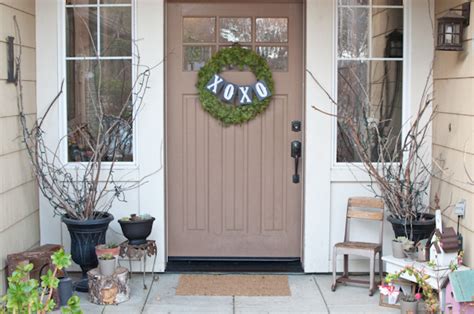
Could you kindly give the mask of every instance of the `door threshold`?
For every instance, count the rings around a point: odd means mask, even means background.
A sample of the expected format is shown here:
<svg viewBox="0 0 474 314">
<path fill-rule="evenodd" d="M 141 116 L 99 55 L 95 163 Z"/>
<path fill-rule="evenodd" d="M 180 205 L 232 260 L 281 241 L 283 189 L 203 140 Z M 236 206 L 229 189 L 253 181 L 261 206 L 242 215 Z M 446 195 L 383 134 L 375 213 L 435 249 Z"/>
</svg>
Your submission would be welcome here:
<svg viewBox="0 0 474 314">
<path fill-rule="evenodd" d="M 165 272 L 193 273 L 194 272 L 221 272 L 232 273 L 253 272 L 257 272 L 261 273 L 270 272 L 298 273 L 302 273 L 303 271 L 300 258 L 255 258 L 241 257 L 237 258 L 233 257 L 221 257 L 217 258 L 213 257 L 169 257 Z"/>
</svg>

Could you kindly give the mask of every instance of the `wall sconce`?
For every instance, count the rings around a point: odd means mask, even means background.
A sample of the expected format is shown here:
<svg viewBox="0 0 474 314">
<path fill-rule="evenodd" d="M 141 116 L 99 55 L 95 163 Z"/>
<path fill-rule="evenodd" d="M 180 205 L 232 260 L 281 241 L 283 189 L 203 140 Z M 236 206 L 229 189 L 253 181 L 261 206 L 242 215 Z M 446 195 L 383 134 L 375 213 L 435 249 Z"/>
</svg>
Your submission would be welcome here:
<svg viewBox="0 0 474 314">
<path fill-rule="evenodd" d="M 403 35 L 400 31 L 396 30 L 395 30 L 386 35 L 386 52 L 385 50 L 386 57 L 393 58 L 403 58 Z"/>
<path fill-rule="evenodd" d="M 15 72 L 14 47 L 14 37 L 8 35 L 7 40 L 7 83 L 16 83 L 17 81 L 17 77 Z"/>
<path fill-rule="evenodd" d="M 464 27 L 469 25 L 470 7 L 470 2 L 462 4 L 462 9 L 451 9 L 444 15 L 438 19 L 437 50 L 452 51 L 463 51 L 462 42 L 462 38 Z M 457 14 L 453 11 L 461 11 L 462 15 Z"/>
</svg>

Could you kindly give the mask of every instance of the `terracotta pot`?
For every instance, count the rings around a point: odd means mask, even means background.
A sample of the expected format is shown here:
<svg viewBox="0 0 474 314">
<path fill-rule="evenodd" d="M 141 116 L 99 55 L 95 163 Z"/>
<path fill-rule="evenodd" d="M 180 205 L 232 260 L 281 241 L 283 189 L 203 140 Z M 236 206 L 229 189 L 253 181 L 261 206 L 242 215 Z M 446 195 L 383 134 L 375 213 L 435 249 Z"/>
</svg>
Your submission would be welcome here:
<svg viewBox="0 0 474 314">
<path fill-rule="evenodd" d="M 397 258 L 401 258 L 401 259 L 405 258 L 405 254 L 403 248 L 403 243 L 399 242 L 395 241 L 397 240 L 392 240 L 392 252 L 394 257 Z"/>
<path fill-rule="evenodd" d="M 96 255 L 99 256 L 106 254 L 109 254 L 114 256 L 118 256 L 120 253 L 120 247 L 118 246 L 114 248 L 108 248 L 107 245 L 103 244 L 102 244 L 95 246 Z"/>
<path fill-rule="evenodd" d="M 99 257 L 99 270 L 102 275 L 107 276 L 111 276 L 114 274 L 116 267 L 116 258 L 110 259 L 100 259 Z"/>
</svg>

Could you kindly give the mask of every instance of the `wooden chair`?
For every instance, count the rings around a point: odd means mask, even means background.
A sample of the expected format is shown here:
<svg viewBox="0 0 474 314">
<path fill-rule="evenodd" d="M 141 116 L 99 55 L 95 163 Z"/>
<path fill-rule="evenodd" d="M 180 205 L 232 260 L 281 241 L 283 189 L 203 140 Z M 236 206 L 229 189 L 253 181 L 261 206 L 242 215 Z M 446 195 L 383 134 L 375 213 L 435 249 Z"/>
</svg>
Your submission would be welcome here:
<svg viewBox="0 0 474 314">
<path fill-rule="evenodd" d="M 377 253 L 379 256 L 379 272 L 381 282 L 383 275 L 382 252 L 383 232 L 384 204 L 383 200 L 377 198 L 363 197 L 353 197 L 348 200 L 346 216 L 346 222 L 344 242 L 335 244 L 333 251 L 333 283 L 331 289 L 335 291 L 337 283 L 345 283 L 350 282 L 360 284 L 369 284 L 369 295 L 372 296 L 376 288 L 375 283 L 375 260 Z M 378 243 L 360 242 L 356 242 L 350 241 L 349 230 L 351 219 L 369 220 L 378 221 L 380 226 Z M 351 279 L 349 278 L 348 261 L 349 254 L 367 257 L 370 259 L 370 281 Z M 336 279 L 336 264 L 338 255 L 344 255 L 344 268 L 343 275 Z"/>
</svg>

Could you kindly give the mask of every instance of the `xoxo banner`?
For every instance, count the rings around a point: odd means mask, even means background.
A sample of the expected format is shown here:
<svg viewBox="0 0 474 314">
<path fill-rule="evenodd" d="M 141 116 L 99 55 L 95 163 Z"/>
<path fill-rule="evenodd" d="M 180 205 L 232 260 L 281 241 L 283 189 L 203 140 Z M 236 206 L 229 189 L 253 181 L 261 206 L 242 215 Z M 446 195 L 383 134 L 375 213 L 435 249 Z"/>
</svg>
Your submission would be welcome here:
<svg viewBox="0 0 474 314">
<path fill-rule="evenodd" d="M 209 81 L 206 85 L 206 89 L 212 93 L 217 97 L 223 101 L 229 103 L 236 103 L 240 105 L 248 105 L 252 103 L 254 95 L 256 96 L 259 101 L 261 101 L 271 96 L 271 93 L 268 87 L 264 81 L 258 81 L 252 85 L 246 85 L 242 86 L 228 82 L 218 74 L 214 74 L 214 75 Z"/>
</svg>

